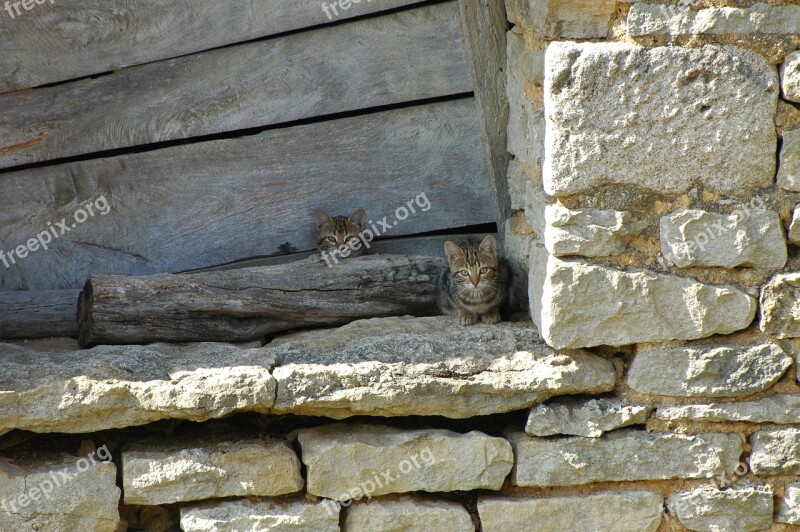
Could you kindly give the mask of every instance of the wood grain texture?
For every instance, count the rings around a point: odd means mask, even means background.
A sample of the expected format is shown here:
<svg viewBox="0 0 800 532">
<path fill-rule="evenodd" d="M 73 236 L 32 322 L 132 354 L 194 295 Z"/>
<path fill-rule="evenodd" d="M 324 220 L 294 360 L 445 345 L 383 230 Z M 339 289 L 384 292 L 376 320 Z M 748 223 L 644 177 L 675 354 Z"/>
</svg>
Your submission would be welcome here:
<svg viewBox="0 0 800 532">
<path fill-rule="evenodd" d="M 435 280 L 444 263 L 440 258 L 397 255 L 352 257 L 330 268 L 319 258 L 283 265 L 189 274 L 142 277 L 106 276 L 91 277 L 81 293 L 78 313 L 79 341 L 83 348 L 103 344 L 210 341 L 243 341 L 278 332 L 302 327 L 340 325 L 357 319 L 401 315 L 431 315 L 436 313 L 435 296 Z"/>
<path fill-rule="evenodd" d="M 329 9 L 330 19 L 322 8 L 322 0 L 243 0 L 229 1 L 207 0 L 54 0 L 18 15 L 12 9 L 13 19 L 4 11 L 0 11 L 0 40 L 3 52 L 0 56 L 0 92 L 7 92 L 107 72 L 129 66 L 161 60 L 232 44 L 337 21 L 416 3 L 420 0 L 379 0 L 354 3 L 346 10 L 337 9 L 338 15 Z"/>
<path fill-rule="evenodd" d="M 460 0 L 460 13 L 464 35 L 465 49 L 468 60 L 475 96 L 479 109 L 478 114 L 481 127 L 481 135 L 486 153 L 491 176 L 491 189 L 497 212 L 498 227 L 503 227 L 511 212 L 511 205 L 508 188 L 507 171 L 510 158 L 507 146 L 507 129 L 509 109 L 506 93 L 506 33 L 508 25 L 503 1 L 493 0 Z"/>
<path fill-rule="evenodd" d="M 0 339 L 21 339 L 44 338 L 62 336 L 77 337 L 77 307 L 80 290 L 56 290 L 52 291 L 24 291 L 0 292 Z"/>
<path fill-rule="evenodd" d="M 217 265 L 244 258 L 279 254 L 282 249 L 310 250 L 316 247 L 312 212 L 318 206 L 334 214 L 348 214 L 360 206 L 366 209 L 369 220 L 394 219 L 396 210 L 424 193 L 431 207 L 410 216 L 385 234 L 393 237 L 493 222 L 494 216 L 473 98 L 450 101 L 265 132 L 261 135 L 179 146 L 161 150 L 1 174 L 0 251 L 13 249 L 64 218 L 69 224 L 77 207 L 105 197 L 111 212 L 91 217 L 51 243 L 49 249 L 35 251 L 9 268 L 0 267 L 0 290 L 81 288 L 90 274 L 112 273 L 138 275 L 181 271 Z"/>
<path fill-rule="evenodd" d="M 468 92 L 472 90 L 461 39 L 457 2 L 450 2 L 290 35 L 266 41 L 244 44 L 122 70 L 108 76 L 56 86 L 0 95 L 0 168 L 113 149 L 283 123 L 329 114 Z"/>
</svg>

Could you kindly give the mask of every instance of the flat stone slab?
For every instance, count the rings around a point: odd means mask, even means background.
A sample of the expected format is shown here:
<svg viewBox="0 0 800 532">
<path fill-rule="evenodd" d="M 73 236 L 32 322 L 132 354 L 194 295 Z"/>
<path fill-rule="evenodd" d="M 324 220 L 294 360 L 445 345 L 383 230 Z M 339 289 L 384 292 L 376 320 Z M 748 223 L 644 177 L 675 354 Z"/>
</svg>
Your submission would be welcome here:
<svg viewBox="0 0 800 532">
<path fill-rule="evenodd" d="M 71 531 L 116 532 L 120 523 L 119 508 L 120 490 L 116 485 L 116 467 L 105 447 L 87 456 L 72 456 L 64 454 L 29 454 L 24 460 L 10 463 L 0 460 L 0 530 L 12 532 Z"/>
<path fill-rule="evenodd" d="M 777 178 L 778 184 L 782 189 L 796 192 L 800 192 L 800 129 L 796 129 L 783 132 L 783 143 L 781 147 L 779 161 L 779 168 Z"/>
<path fill-rule="evenodd" d="M 644 394 L 683 397 L 735 397 L 748 395 L 766 390 L 776 383 L 792 364 L 792 357 L 776 344 L 765 343 L 753 345 L 727 345 L 687 346 L 672 348 L 657 348 L 637 353 L 628 371 L 627 382 L 632 389 Z"/>
<path fill-rule="evenodd" d="M 571 437 L 567 438 L 536 438 L 521 432 L 511 433 L 508 438 L 514 448 L 515 466 L 511 476 L 513 485 L 525 487 L 570 486 L 602 482 L 710 478 L 725 473 L 732 474 L 738 464 L 742 451 L 742 441 L 738 435 L 713 433 L 688 436 L 669 433 L 649 433 L 627 428 L 606 434 L 600 438 Z"/>
<path fill-rule="evenodd" d="M 800 337 L 800 313 L 797 309 L 800 304 L 800 273 L 775 274 L 762 288 L 760 296 L 760 330 L 769 336 L 780 339 Z"/>
<path fill-rule="evenodd" d="M 491 437 L 476 431 L 463 434 L 437 429 L 405 430 L 385 426 L 336 424 L 315 428 L 298 430 L 297 437 L 302 449 L 302 459 L 307 468 L 307 491 L 314 495 L 340 501 L 359 500 L 364 497 L 416 491 L 436 492 L 467 491 L 478 489 L 500 489 L 513 464 L 513 455 L 510 444 L 503 438 Z"/>
<path fill-rule="evenodd" d="M 644 424 L 649 416 L 652 408 L 646 405 L 637 405 L 613 399 L 593 399 L 588 401 L 566 400 L 558 400 L 538 405 L 531 409 L 525 428 L 525 432 L 534 436 L 571 435 L 589 437 L 601 437 L 605 432 L 635 424 Z"/>
<path fill-rule="evenodd" d="M 644 271 L 627 272 L 574 260 L 567 261 L 548 257 L 541 299 L 541 333 L 547 344 L 555 348 L 578 348 L 602 345 L 620 346 L 638 343 L 696 339 L 718 334 L 726 334 L 746 328 L 753 320 L 757 307 L 755 299 L 734 287 L 709 285 L 687 278 Z M 539 277 L 539 272 L 531 271 L 529 282 L 533 285 Z M 536 311 L 532 297 L 532 312 Z"/>
<path fill-rule="evenodd" d="M 780 75 L 783 95 L 786 100 L 796 102 L 800 102 L 800 51 L 796 51 L 787 55 L 780 67 Z M 800 12 L 800 6 L 794 6 L 797 11 Z M 800 22 L 795 21 L 800 27 Z"/>
<path fill-rule="evenodd" d="M 661 250 L 665 258 L 680 268 L 696 266 L 710 266 L 730 268 L 740 267 L 753 267 L 775 269 L 783 268 L 788 258 L 783 226 L 777 212 L 764 209 L 749 209 L 726 215 L 697 209 L 681 209 L 661 218 L 660 225 Z"/>
<path fill-rule="evenodd" d="M 273 412 L 325 416 L 338 419 L 356 415 L 388 416 L 437 415 L 452 418 L 465 418 L 526 408 L 555 395 L 600 393 L 614 389 L 616 374 L 612 362 L 585 351 L 555 352 L 543 343 L 530 322 L 491 325 L 459 326 L 453 317 L 441 316 L 426 318 L 395 317 L 357 321 L 337 329 L 302 333 L 282 338 L 272 344 L 279 366 L 272 372 L 277 382 L 277 400 Z"/>
<path fill-rule="evenodd" d="M 750 458 L 750 468 L 756 475 L 773 475 L 784 474 L 795 475 L 800 474 L 800 428 L 781 428 L 760 431 L 751 436 L 752 451 Z"/>
<path fill-rule="evenodd" d="M 127 505 L 159 505 L 237 496 L 277 496 L 296 492 L 302 489 L 304 484 L 300 469 L 300 461 L 287 440 L 255 439 L 232 435 L 217 435 L 199 439 L 172 439 L 167 442 L 152 440 L 133 444 L 122 452 L 122 472 L 125 501 Z"/>
<path fill-rule="evenodd" d="M 708 190 L 725 195 L 739 195 L 751 190 L 768 187 L 774 183 L 777 138 L 773 121 L 779 92 L 777 70 L 763 57 L 740 48 L 720 46 L 647 48 L 621 43 L 583 43 L 555 42 L 548 46 L 545 56 L 545 79 L 544 92 L 546 127 L 543 180 L 546 193 L 560 196 L 592 191 L 604 184 L 629 185 L 666 193 L 684 193 L 701 181 Z"/>
<path fill-rule="evenodd" d="M 180 512 L 180 525 L 183 532 L 234 532 L 249 531 L 272 532 L 339 532 L 339 504 L 327 504 L 323 501 L 316 502 L 303 499 L 277 500 L 259 500 L 248 499 L 207 502 L 188 506 L 182 506 Z"/>
<path fill-rule="evenodd" d="M 800 525 L 800 483 L 786 485 L 784 497 L 780 498 L 778 502 L 778 510 L 775 519 L 776 522 L 796 525 Z"/>
<path fill-rule="evenodd" d="M 698 10 L 682 9 L 675 5 L 667 5 L 652 3 L 634 3 L 629 11 L 627 21 L 627 33 L 633 36 L 658 35 L 693 35 L 706 34 L 713 35 L 736 34 L 743 35 L 776 34 L 784 35 L 800 33 L 800 6 L 785 5 L 781 6 L 773 6 L 758 2 L 747 8 L 725 7 L 709 7 Z"/>
<path fill-rule="evenodd" d="M 672 421 L 681 421 L 685 420 L 707 422 L 742 422 L 788 424 L 798 423 L 800 419 L 800 394 L 777 394 L 749 401 L 672 406 L 656 409 L 655 418 Z"/>
<path fill-rule="evenodd" d="M 768 529 L 772 526 L 773 514 L 773 494 L 770 488 L 737 488 L 721 491 L 711 486 L 686 492 L 675 493 L 668 498 L 668 507 L 678 518 L 681 523 L 690 530 L 708 532 L 748 532 Z"/>
<path fill-rule="evenodd" d="M 475 532 L 475 526 L 470 515 L 462 505 L 455 502 L 418 497 L 404 496 L 394 499 L 381 498 L 364 502 L 355 502 L 346 510 L 343 530 L 350 532 L 412 532 L 437 531 L 460 532 Z"/>
<path fill-rule="evenodd" d="M 631 239 L 642 232 L 647 225 L 645 221 L 633 221 L 631 213 L 626 211 L 591 209 L 572 210 L 558 204 L 552 204 L 545 207 L 546 228 L 545 233 L 545 248 L 552 254 L 558 256 L 566 256 L 570 255 L 592 257 L 619 255 L 623 253 Z"/>
<path fill-rule="evenodd" d="M 480 496 L 477 504 L 483 532 L 504 532 L 530 530 L 535 523 L 535 530 L 552 531 L 603 531 L 626 532 L 655 532 L 661 524 L 663 508 L 663 497 L 657 493 L 645 491 L 608 491 L 585 495 L 541 498 L 523 498 Z"/>
<path fill-rule="evenodd" d="M 90 350 L 54 353 L 39 352 L 8 344 L 0 345 L 0 434 L 15 429 L 39 432 L 85 433 L 141 425 L 164 419 L 183 419 L 199 422 L 241 411 L 268 412 L 274 401 L 276 384 L 270 373 L 273 362 L 270 354 L 262 349 L 246 350 L 226 344 L 123 346 L 101 346 Z"/>
</svg>

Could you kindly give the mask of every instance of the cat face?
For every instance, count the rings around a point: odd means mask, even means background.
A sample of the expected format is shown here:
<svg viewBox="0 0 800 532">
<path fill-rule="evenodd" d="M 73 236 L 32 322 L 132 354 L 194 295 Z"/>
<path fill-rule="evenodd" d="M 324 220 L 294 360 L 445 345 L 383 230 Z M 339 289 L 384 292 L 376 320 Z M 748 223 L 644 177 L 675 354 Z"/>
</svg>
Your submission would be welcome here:
<svg viewBox="0 0 800 532">
<path fill-rule="evenodd" d="M 331 217 L 324 209 L 318 208 L 314 214 L 317 236 L 317 246 L 320 251 L 325 251 L 332 253 L 345 247 L 350 247 L 352 256 L 364 251 L 362 246 L 357 251 L 353 244 L 360 241 L 359 234 L 364 230 L 366 215 L 364 209 L 359 208 L 348 217 L 341 216 Z"/>
<path fill-rule="evenodd" d="M 456 285 L 462 290 L 473 291 L 479 291 L 494 284 L 499 278 L 498 265 L 497 244 L 495 238 L 491 235 L 487 235 L 479 245 L 467 244 L 462 247 L 449 241 L 445 242 L 444 247 L 449 267 Z"/>
</svg>

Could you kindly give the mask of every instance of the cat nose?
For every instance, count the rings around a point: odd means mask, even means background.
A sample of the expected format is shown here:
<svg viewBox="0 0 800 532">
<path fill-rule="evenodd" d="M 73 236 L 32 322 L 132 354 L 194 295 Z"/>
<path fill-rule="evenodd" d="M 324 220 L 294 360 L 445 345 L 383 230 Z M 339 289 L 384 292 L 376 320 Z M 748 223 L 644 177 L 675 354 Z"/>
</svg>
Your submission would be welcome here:
<svg viewBox="0 0 800 532">
<path fill-rule="evenodd" d="M 473 285 L 477 287 L 478 286 L 480 281 L 478 276 L 470 276 L 470 280 Z"/>
</svg>

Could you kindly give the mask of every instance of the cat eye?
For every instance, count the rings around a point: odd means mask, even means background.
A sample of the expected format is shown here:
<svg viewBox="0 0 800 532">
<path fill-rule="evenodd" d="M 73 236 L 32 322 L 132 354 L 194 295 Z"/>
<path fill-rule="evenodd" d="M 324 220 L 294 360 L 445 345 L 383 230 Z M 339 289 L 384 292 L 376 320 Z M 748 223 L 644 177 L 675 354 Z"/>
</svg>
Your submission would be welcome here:
<svg viewBox="0 0 800 532">
<path fill-rule="evenodd" d="M 469 276 L 469 272 L 466 270 L 462 270 L 458 272 L 458 273 L 463 276 Z"/>
<path fill-rule="evenodd" d="M 483 267 L 481 268 L 480 269 L 480 274 L 484 274 L 488 273 L 489 269 L 488 267 Z"/>
<path fill-rule="evenodd" d="M 327 240 L 333 243 L 336 243 L 337 241 L 337 239 L 333 236 L 329 236 L 328 235 Z"/>
</svg>

